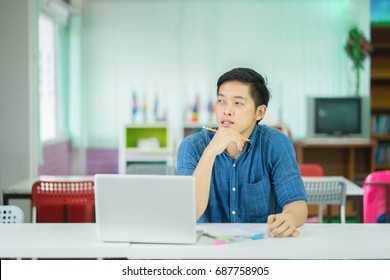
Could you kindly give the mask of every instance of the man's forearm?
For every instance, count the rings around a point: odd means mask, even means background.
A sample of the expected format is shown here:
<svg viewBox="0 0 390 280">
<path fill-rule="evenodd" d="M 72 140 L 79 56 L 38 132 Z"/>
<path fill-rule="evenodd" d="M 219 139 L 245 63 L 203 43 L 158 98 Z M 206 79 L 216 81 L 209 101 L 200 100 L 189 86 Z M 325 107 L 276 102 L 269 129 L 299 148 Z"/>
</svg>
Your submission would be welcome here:
<svg viewBox="0 0 390 280">
<path fill-rule="evenodd" d="M 283 209 L 283 213 L 288 213 L 292 214 L 295 224 L 296 227 L 300 226 L 304 224 L 307 218 L 308 214 L 308 210 L 306 201 L 302 200 L 298 200 L 300 201 L 295 201 L 285 205 Z"/>
<path fill-rule="evenodd" d="M 196 219 L 198 220 L 203 214 L 207 206 L 208 202 L 210 189 L 210 185 L 212 170 L 214 162 L 216 156 L 210 152 L 206 148 L 193 174 L 195 178 L 196 182 Z"/>
</svg>

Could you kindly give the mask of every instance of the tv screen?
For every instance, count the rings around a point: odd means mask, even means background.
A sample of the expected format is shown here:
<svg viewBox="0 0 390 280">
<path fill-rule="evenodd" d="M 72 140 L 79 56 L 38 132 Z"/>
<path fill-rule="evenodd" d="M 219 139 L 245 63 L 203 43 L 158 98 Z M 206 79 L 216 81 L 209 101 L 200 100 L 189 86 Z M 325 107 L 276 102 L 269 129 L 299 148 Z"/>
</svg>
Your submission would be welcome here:
<svg viewBox="0 0 390 280">
<path fill-rule="evenodd" d="M 319 97 L 314 100 L 315 135 L 323 134 L 337 136 L 354 135 L 362 133 L 361 114 L 361 98 L 357 97 L 347 97 L 343 98 L 339 97 L 329 98 L 321 98 Z"/>
</svg>

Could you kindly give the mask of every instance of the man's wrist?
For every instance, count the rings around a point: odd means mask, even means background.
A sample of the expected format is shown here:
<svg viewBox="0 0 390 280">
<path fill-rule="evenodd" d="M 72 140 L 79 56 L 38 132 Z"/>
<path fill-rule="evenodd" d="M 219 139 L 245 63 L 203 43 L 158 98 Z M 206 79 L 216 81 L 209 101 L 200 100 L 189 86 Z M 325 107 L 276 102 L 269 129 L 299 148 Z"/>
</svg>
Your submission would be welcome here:
<svg viewBox="0 0 390 280">
<path fill-rule="evenodd" d="M 212 160 L 214 160 L 218 154 L 213 151 L 213 150 L 208 147 L 206 147 L 206 149 L 204 151 L 203 156 L 204 156 L 209 159 Z"/>
</svg>

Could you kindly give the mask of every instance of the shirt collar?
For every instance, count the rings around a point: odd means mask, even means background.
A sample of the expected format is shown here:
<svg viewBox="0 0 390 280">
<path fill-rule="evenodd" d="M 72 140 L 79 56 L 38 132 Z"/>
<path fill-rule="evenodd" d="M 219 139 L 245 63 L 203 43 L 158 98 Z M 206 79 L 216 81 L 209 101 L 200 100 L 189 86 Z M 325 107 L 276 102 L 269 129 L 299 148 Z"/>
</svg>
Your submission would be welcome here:
<svg viewBox="0 0 390 280">
<path fill-rule="evenodd" d="M 247 148 L 246 146 L 245 150 L 250 150 L 250 149 L 253 144 L 257 140 L 260 128 L 260 127 L 257 123 L 254 127 L 254 128 L 249 138 L 250 142 L 249 140 L 246 144 Z"/>
<path fill-rule="evenodd" d="M 254 128 L 249 138 L 250 140 L 249 144 L 250 143 L 252 143 L 257 139 L 259 128 L 260 130 L 260 127 L 257 123 L 254 127 Z"/>
</svg>

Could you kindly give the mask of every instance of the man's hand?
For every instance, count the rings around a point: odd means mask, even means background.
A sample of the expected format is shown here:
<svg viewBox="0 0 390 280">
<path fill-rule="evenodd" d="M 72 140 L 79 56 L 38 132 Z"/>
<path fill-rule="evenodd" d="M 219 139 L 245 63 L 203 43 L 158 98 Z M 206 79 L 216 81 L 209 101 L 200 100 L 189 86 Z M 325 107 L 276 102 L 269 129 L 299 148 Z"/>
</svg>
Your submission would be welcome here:
<svg viewBox="0 0 390 280">
<path fill-rule="evenodd" d="M 242 151 L 242 150 L 244 146 L 244 142 L 242 139 L 242 137 L 238 132 L 233 129 L 229 128 L 219 128 L 212 140 L 209 144 L 207 150 L 212 151 L 214 155 L 218 155 L 222 153 L 227 147 L 230 143 L 233 143 L 236 147 L 238 151 Z"/>
<path fill-rule="evenodd" d="M 292 214 L 290 213 L 281 213 L 279 214 L 275 214 L 268 216 L 268 222 L 267 220 L 268 230 L 268 235 L 271 237 L 295 237 L 299 235 L 299 230 L 296 229 L 295 222 Z"/>
</svg>

